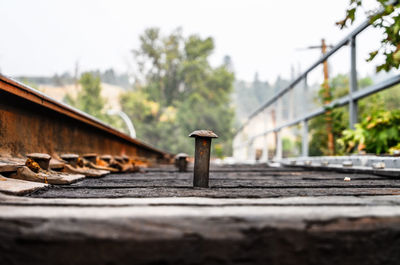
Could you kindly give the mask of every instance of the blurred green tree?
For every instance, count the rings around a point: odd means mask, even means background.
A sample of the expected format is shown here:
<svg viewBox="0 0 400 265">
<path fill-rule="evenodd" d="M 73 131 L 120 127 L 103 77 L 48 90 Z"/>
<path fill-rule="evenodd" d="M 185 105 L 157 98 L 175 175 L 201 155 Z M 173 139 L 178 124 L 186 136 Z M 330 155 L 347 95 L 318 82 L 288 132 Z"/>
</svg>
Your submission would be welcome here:
<svg viewBox="0 0 400 265">
<path fill-rule="evenodd" d="M 79 80 L 79 84 L 82 86 L 75 99 L 70 94 L 66 94 L 63 100 L 66 103 L 82 111 L 91 115 L 113 127 L 127 134 L 128 130 L 120 117 L 107 115 L 105 108 L 106 100 L 101 95 L 102 88 L 101 85 L 100 77 L 90 72 L 87 72 L 82 74 Z"/>
<path fill-rule="evenodd" d="M 361 122 L 355 125 L 355 130 L 345 130 L 342 137 L 337 141 L 343 149 L 343 152 L 349 153 L 362 151 L 379 154 L 389 152 L 391 148 L 399 149 L 400 137 L 400 111 L 396 110 L 388 111 L 380 110 L 373 113 Z"/>
<path fill-rule="evenodd" d="M 386 90 L 363 99 L 359 101 L 359 117 L 360 123 L 356 124 L 354 130 L 346 130 L 342 132 L 342 136 L 337 141 L 339 154 L 363 152 L 378 154 L 392 152 L 395 150 L 400 150 L 400 141 L 399 126 L 400 116 L 399 111 L 400 107 L 400 103 L 398 99 L 400 96 L 400 85 L 397 85 Z"/>
<path fill-rule="evenodd" d="M 326 122 L 325 117 L 322 115 L 310 120 L 309 128 L 312 136 L 309 146 L 309 151 L 311 156 L 320 156 L 329 154 L 327 147 L 328 136 L 326 130 Z M 344 130 L 348 129 L 348 110 L 344 107 L 332 109 L 333 131 L 334 139 L 338 139 L 341 138 Z M 340 74 L 331 79 L 329 86 L 331 90 L 333 100 L 343 97 L 349 93 L 349 79 L 348 75 Z M 360 102 L 359 106 L 360 108 L 360 113 L 364 113 L 366 109 L 371 109 L 376 106 L 376 102 L 375 98 L 371 98 L 371 101 L 365 102 Z M 368 77 L 359 79 L 358 86 L 361 88 L 366 87 L 372 84 L 372 80 Z M 314 99 L 321 107 L 324 103 L 323 94 L 325 89 L 321 88 L 318 95 Z M 338 154 L 342 149 L 340 144 L 335 140 L 335 153 Z"/>
<path fill-rule="evenodd" d="M 83 73 L 80 78 L 79 82 L 82 87 L 78 94 L 75 100 L 71 95 L 67 94 L 64 99 L 64 102 L 73 106 L 99 119 L 104 120 L 105 116 L 103 112 L 105 101 L 101 96 L 101 85 L 100 78 L 90 73 Z"/>
<path fill-rule="evenodd" d="M 214 42 L 212 38 L 202 38 L 196 35 L 184 37 L 180 28 L 176 29 L 167 36 L 163 36 L 158 28 L 148 28 L 140 37 L 140 45 L 139 49 L 132 51 L 137 63 L 138 69 L 134 91 L 128 92 L 121 97 L 121 104 L 123 109 L 132 119 L 136 127 L 138 138 L 170 152 L 182 152 L 193 153 L 194 143 L 187 137 L 190 132 L 197 129 L 210 129 L 214 131 L 220 136 L 218 148 L 218 154 L 230 155 L 231 151 L 231 143 L 233 135 L 233 109 L 230 104 L 230 98 L 234 79 L 234 75 L 230 70 L 231 66 L 224 63 L 218 67 L 212 67 L 209 62 L 209 57 L 214 49 Z"/>
<path fill-rule="evenodd" d="M 356 18 L 356 12 L 361 9 L 365 11 L 370 20 L 371 24 L 376 28 L 382 29 L 383 31 L 381 42 L 381 46 L 376 48 L 376 50 L 370 52 L 369 57 L 366 61 L 371 61 L 375 59 L 378 54 L 382 55 L 384 58 L 384 62 L 376 66 L 377 73 L 382 70 L 388 71 L 393 68 L 398 69 L 400 65 L 400 12 L 397 11 L 400 6 L 400 1 L 384 0 L 373 0 L 376 4 L 377 8 L 372 10 L 367 8 L 367 11 L 363 5 L 366 1 L 364 0 L 350 0 L 350 3 L 346 11 L 345 18 L 342 20 L 336 23 L 341 29 L 345 28 L 348 24 L 352 24 Z"/>
<path fill-rule="evenodd" d="M 101 83 L 100 78 L 89 73 L 83 73 L 79 81 L 82 87 L 81 91 L 78 94 L 76 101 L 76 106 L 83 111 L 100 119 L 104 119 L 104 115 L 103 110 L 105 102 L 104 98 L 101 97 L 101 91 L 102 89 L 100 83 Z"/>
</svg>

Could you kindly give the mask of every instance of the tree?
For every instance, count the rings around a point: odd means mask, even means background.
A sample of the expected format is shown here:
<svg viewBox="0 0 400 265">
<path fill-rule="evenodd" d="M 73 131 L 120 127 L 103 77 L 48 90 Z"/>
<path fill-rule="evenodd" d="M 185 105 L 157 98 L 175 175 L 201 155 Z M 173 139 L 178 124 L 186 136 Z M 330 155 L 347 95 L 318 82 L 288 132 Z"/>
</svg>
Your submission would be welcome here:
<svg viewBox="0 0 400 265">
<path fill-rule="evenodd" d="M 137 62 L 139 71 L 138 75 L 142 82 L 142 88 L 146 85 L 146 91 L 151 99 L 163 105 L 171 105 L 173 99 L 175 99 L 178 93 L 179 85 L 182 79 L 179 72 L 182 64 L 182 34 L 181 29 L 177 29 L 168 36 L 162 37 L 159 28 L 150 28 L 145 30 L 143 34 L 140 37 L 141 44 L 139 49 L 132 51 Z"/>
<path fill-rule="evenodd" d="M 312 135 L 309 152 L 311 156 L 316 156 L 327 155 L 331 152 L 327 149 L 328 135 L 326 129 L 326 122 L 324 117 L 322 115 L 310 120 L 309 128 Z M 348 122 L 349 118 L 347 109 L 343 107 L 339 108 L 335 108 L 331 109 L 332 121 L 332 132 L 335 139 L 340 139 L 343 135 L 344 130 L 348 129 Z M 349 79 L 348 75 L 340 74 L 330 79 L 329 84 L 333 100 L 343 97 L 349 93 Z M 363 101 L 359 103 L 360 113 L 365 113 L 365 110 L 374 108 L 376 100 L 372 99 L 373 100 Z M 317 97 L 314 99 L 318 105 L 323 106 L 325 101 L 324 94 L 326 89 L 321 88 Z M 369 86 L 373 81 L 368 77 L 359 79 L 358 86 L 361 88 Z M 343 154 L 344 151 L 341 143 L 335 141 L 334 150 L 336 154 Z"/>
<path fill-rule="evenodd" d="M 101 96 L 101 92 L 102 88 L 99 74 L 95 74 L 92 72 L 86 72 L 81 75 L 79 82 L 80 86 L 81 84 L 81 89 L 78 93 L 76 98 L 73 98 L 70 94 L 66 94 L 63 100 L 66 103 L 86 113 L 95 117 L 105 123 L 125 133 L 128 133 L 128 129 L 122 119 L 119 118 L 119 117 L 107 115 L 104 108 L 107 100 Z"/>
<path fill-rule="evenodd" d="M 325 116 L 321 115 L 311 120 L 309 126 L 312 137 L 310 143 L 310 147 L 309 151 L 311 156 L 315 156 L 328 155 L 332 153 L 328 148 L 328 134 L 326 128 L 326 120 Z M 342 108 L 335 108 L 330 110 L 330 114 L 332 118 L 332 132 L 334 139 L 341 137 L 342 133 L 347 127 L 348 119 L 348 115 L 347 111 Z M 339 98 L 345 95 L 349 92 L 349 79 L 347 75 L 340 74 L 330 80 L 329 85 L 331 92 L 331 100 Z M 325 103 L 325 88 L 321 87 L 319 91 L 318 96 L 314 99 L 318 105 L 323 106 Z M 338 150 L 337 143 L 334 146 L 334 151 Z"/>
<path fill-rule="evenodd" d="M 133 52 L 137 65 L 135 91 L 126 93 L 121 99 L 122 108 L 133 120 L 137 129 L 138 137 L 158 147 L 175 153 L 180 152 L 193 153 L 194 144 L 187 136 L 192 131 L 198 129 L 210 129 L 216 132 L 220 137 L 219 141 L 222 145 L 222 151 L 225 156 L 231 153 L 231 142 L 233 135 L 233 109 L 230 105 L 230 98 L 234 76 L 228 68 L 233 64 L 226 58 L 220 67 L 212 67 L 209 62 L 209 57 L 214 49 L 214 40 L 210 37 L 204 39 L 194 34 L 184 38 L 181 28 L 176 29 L 167 36 L 163 36 L 158 28 L 148 28 L 140 37 L 140 47 Z M 221 154 L 221 145 L 218 150 Z"/>
<path fill-rule="evenodd" d="M 253 81 L 250 83 L 240 80 L 235 82 L 234 89 L 234 95 L 232 100 L 235 106 L 236 116 L 236 127 L 239 127 L 242 123 L 246 121 L 249 116 L 259 107 L 269 99 L 273 96 L 274 91 L 276 91 L 275 87 L 277 86 L 282 87 L 282 79 L 278 78 L 276 84 L 270 84 L 266 80 L 265 82 L 260 80 L 256 71 Z M 283 83 L 288 84 L 289 82 L 288 80 L 284 80 Z"/>
<path fill-rule="evenodd" d="M 81 110 L 91 115 L 100 119 L 104 119 L 103 106 L 104 108 L 105 100 L 101 96 L 101 91 L 100 78 L 89 73 L 83 73 L 79 81 L 82 88 L 78 94 L 76 99 L 74 105 Z"/>
<path fill-rule="evenodd" d="M 379 64 L 376 68 L 377 72 L 383 70 L 388 71 L 393 68 L 398 69 L 400 65 L 400 12 L 395 11 L 400 5 L 399 1 L 385 0 L 376 0 L 378 7 L 376 10 L 367 10 L 366 12 L 369 17 L 371 24 L 376 28 L 381 28 L 384 32 L 381 42 L 381 46 L 375 50 L 370 52 L 369 57 L 366 61 L 371 61 L 375 59 L 378 54 L 384 55 L 385 63 Z M 351 0 L 348 9 L 347 7 L 345 18 L 337 23 L 342 29 L 355 21 L 356 17 L 356 13 L 358 10 L 363 8 L 363 0 Z"/>
<path fill-rule="evenodd" d="M 375 154 L 387 153 L 392 148 L 398 149 L 400 140 L 400 110 L 387 111 L 381 110 L 373 113 L 360 123 L 356 124 L 354 130 L 346 130 L 343 132 L 343 136 L 338 142 L 342 147 L 346 153 L 361 151 L 364 151 L 368 153 L 377 153 Z"/>
<path fill-rule="evenodd" d="M 400 149 L 400 143 L 399 125 L 400 118 L 398 98 L 400 91 L 400 86 L 395 86 L 378 94 L 375 94 L 359 102 L 361 117 L 361 122 L 355 125 L 355 130 L 345 130 L 338 142 L 343 152 L 347 153 L 364 151 L 364 152 L 380 154 L 394 151 Z M 381 40 L 381 45 L 375 50 L 370 52 L 370 55 L 367 61 L 373 61 L 379 54 L 385 57 L 384 63 L 379 64 L 376 68 L 377 72 L 384 70 L 388 71 L 394 68 L 398 69 L 400 65 L 400 14 L 397 9 L 400 5 L 399 1 L 385 0 L 376 0 L 379 9 L 366 11 L 371 24 L 375 27 L 383 30 L 384 34 Z M 353 23 L 356 17 L 356 12 L 363 6 L 364 0 L 351 0 L 344 19 L 336 23 L 342 28 Z"/>
<path fill-rule="evenodd" d="M 338 139 L 337 143 L 339 148 L 339 153 L 343 154 L 347 153 L 360 152 L 374 153 L 378 154 L 391 152 L 394 150 L 400 150 L 400 135 L 399 131 L 400 113 L 399 114 L 400 103 L 398 99 L 400 96 L 400 84 L 359 101 L 359 117 L 360 123 L 356 124 L 354 130 L 346 130 L 342 132 L 342 136 Z"/>
</svg>

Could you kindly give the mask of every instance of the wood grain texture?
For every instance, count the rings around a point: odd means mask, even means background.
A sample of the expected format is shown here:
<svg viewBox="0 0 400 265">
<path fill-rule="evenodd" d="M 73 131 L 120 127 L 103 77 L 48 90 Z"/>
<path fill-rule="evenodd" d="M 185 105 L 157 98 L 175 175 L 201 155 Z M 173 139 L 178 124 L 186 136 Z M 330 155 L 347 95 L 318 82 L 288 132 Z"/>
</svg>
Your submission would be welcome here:
<svg viewBox="0 0 400 265">
<path fill-rule="evenodd" d="M 398 264 L 400 256 L 400 186 L 399 180 L 374 175 L 308 171 L 300 169 L 270 168 L 263 166 L 242 166 L 236 167 L 211 168 L 209 189 L 195 189 L 191 187 L 193 172 L 179 173 L 172 168 L 147 169 L 146 173 L 124 174 L 111 174 L 99 179 L 88 179 L 69 185 L 63 185 L 36 192 L 24 197 L 0 195 L 0 264 L 237 264 Z M 351 182 L 344 182 L 344 177 L 351 177 Z"/>
</svg>

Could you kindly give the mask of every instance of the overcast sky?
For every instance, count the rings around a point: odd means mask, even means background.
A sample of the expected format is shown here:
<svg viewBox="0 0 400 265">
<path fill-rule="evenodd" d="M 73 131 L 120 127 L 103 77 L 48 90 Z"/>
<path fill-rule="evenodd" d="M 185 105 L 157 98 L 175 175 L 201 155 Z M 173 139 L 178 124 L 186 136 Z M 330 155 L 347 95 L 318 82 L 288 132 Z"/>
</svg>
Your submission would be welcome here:
<svg viewBox="0 0 400 265">
<path fill-rule="evenodd" d="M 138 37 L 147 27 L 158 26 L 165 34 L 177 27 L 182 27 L 185 35 L 196 33 L 204 37 L 211 36 L 215 39 L 216 49 L 211 59 L 213 66 L 221 63 L 224 55 L 230 55 L 233 61 L 237 79 L 252 80 L 257 70 L 260 79 L 272 81 L 279 75 L 289 78 L 291 66 L 304 69 L 320 56 L 320 50 L 298 50 L 311 45 L 320 44 L 321 38 L 325 38 L 329 44 L 336 44 L 349 30 L 340 31 L 334 22 L 342 19 L 349 0 L 204 0 L 200 1 L 184 0 L 143 0 L 139 1 L 117 0 L 0 0 L 0 23 L 2 30 L 2 37 L 0 43 L 0 68 L 2 73 L 10 76 L 23 75 L 51 75 L 68 71 L 73 72 L 75 62 L 79 60 L 82 70 L 114 68 L 120 72 L 126 71 L 133 64 L 130 50 L 139 46 Z M 367 32 L 360 40 L 359 64 L 361 73 L 371 72 L 372 67 L 363 62 L 368 51 L 378 44 L 376 34 Z M 348 51 L 344 51 L 329 63 L 335 73 L 348 71 Z M 363 19 L 359 19 L 356 24 L 361 23 Z"/>
</svg>

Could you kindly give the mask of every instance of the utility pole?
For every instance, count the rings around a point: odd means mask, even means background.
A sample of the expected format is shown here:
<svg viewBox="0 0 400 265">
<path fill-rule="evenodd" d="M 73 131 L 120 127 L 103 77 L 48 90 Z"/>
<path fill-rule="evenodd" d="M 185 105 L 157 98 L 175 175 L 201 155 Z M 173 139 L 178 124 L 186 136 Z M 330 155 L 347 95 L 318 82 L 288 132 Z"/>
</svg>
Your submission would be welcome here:
<svg viewBox="0 0 400 265">
<path fill-rule="evenodd" d="M 79 65 L 80 67 L 79 62 L 79 58 L 77 61 L 76 59 L 74 71 L 74 75 L 75 89 L 78 89 L 79 81 L 79 71 L 80 71 L 79 67 L 80 69 Z"/>
<path fill-rule="evenodd" d="M 327 129 L 328 139 L 327 145 L 328 149 L 328 155 L 334 155 L 335 151 L 334 139 L 333 130 L 333 125 L 332 110 L 328 109 L 325 113 L 326 129 Z M 322 86 L 324 90 L 323 97 L 323 102 L 325 105 L 331 103 L 332 99 L 332 95 L 329 84 L 329 76 L 328 63 L 326 59 L 323 63 L 323 69 L 324 79 L 323 84 Z M 333 47 L 330 45 L 326 45 L 326 43 L 324 39 L 321 40 L 321 45 L 319 46 L 312 46 L 305 48 L 308 49 L 321 49 L 322 53 L 322 55 L 325 55 L 328 47 Z"/>
<path fill-rule="evenodd" d="M 333 126 L 332 112 L 329 108 L 325 114 L 326 125 L 328 137 L 328 155 L 334 155 L 334 149 L 335 149 L 334 145 Z M 323 82 L 324 94 L 324 105 L 329 104 L 332 100 L 332 96 L 329 84 L 329 80 L 328 63 L 326 59 L 323 63 L 324 83 Z M 325 55 L 326 53 L 327 46 L 324 39 L 322 39 L 321 43 L 321 47 L 322 55 Z"/>
</svg>

